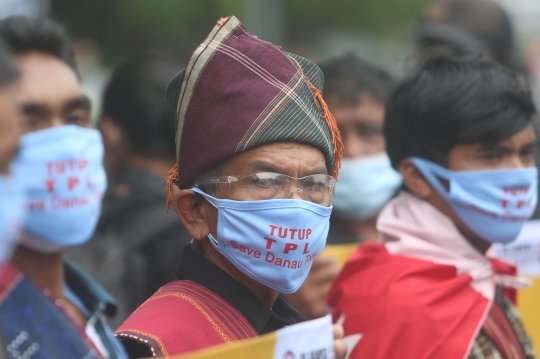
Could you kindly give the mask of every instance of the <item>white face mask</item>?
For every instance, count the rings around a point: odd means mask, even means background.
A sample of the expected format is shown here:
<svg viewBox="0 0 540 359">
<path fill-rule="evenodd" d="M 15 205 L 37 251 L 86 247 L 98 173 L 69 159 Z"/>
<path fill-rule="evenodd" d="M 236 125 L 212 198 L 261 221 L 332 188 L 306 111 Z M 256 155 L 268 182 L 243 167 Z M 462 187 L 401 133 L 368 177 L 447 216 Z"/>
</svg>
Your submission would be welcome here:
<svg viewBox="0 0 540 359">
<path fill-rule="evenodd" d="M 513 241 L 519 234 L 524 224 L 532 215 L 536 207 L 538 194 L 537 190 L 538 180 L 538 167 L 531 167 L 519 169 L 506 169 L 463 171 L 452 171 L 428 160 L 416 157 L 411 158 L 416 167 L 469 229 L 487 242 L 496 243 L 507 243 Z M 446 189 L 441 183 L 441 179 L 446 180 L 449 185 Z"/>
<path fill-rule="evenodd" d="M 346 219 L 360 221 L 369 219 L 378 213 L 386 203 L 390 200 L 401 185 L 402 181 L 400 174 L 393 169 L 386 153 L 380 153 L 378 154 L 352 159 L 343 158 L 338 181 L 336 185 L 336 193 L 333 203 L 334 209 L 338 215 Z"/>
<path fill-rule="evenodd" d="M 215 198 L 194 187 L 194 192 L 203 196 L 218 209 L 217 239 L 209 233 L 208 237 L 219 253 L 246 275 L 258 282 L 281 293 L 290 294 L 296 292 L 307 276 L 314 259 L 324 248 L 329 228 L 329 220 L 332 208 L 319 205 L 305 200 L 277 199 L 254 201 L 239 201 Z"/>
<path fill-rule="evenodd" d="M 24 226 L 25 235 L 21 236 L 21 243 L 29 248 L 42 252 L 50 252 L 63 247 L 79 245 L 87 241 L 92 235 L 100 215 L 102 197 L 106 188 L 106 177 L 103 165 L 103 144 L 99 131 L 69 125 L 65 125 L 26 134 L 21 137 L 21 151 L 12 164 L 13 176 L 25 191 L 28 213 Z"/>
</svg>

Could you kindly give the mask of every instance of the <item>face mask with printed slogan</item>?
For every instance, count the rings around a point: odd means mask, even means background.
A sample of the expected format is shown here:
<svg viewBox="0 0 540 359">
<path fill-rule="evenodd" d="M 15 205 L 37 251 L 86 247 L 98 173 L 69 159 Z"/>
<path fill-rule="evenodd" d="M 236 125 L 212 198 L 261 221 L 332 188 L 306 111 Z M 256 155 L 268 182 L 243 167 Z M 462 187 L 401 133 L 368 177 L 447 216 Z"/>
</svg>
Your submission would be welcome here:
<svg viewBox="0 0 540 359">
<path fill-rule="evenodd" d="M 238 269 L 256 281 L 281 293 L 289 294 L 297 291 L 307 276 L 313 260 L 324 248 L 329 228 L 329 220 L 332 208 L 319 205 L 305 200 L 287 199 L 278 199 L 255 201 L 239 201 L 215 198 L 194 187 L 193 192 L 201 195 L 218 209 L 217 239 L 210 234 L 208 236 L 213 246 Z"/>
<path fill-rule="evenodd" d="M 21 238 L 21 244 L 31 249 L 41 252 L 52 252 L 64 247 L 79 245 L 87 241 L 93 233 L 101 211 L 101 200 L 106 188 L 106 175 L 102 164 L 104 151 L 100 131 L 69 125 L 65 125 L 29 133 L 21 137 L 21 151 L 13 163 L 12 169 L 15 178 L 24 189 L 27 202 L 28 214 L 24 224 L 24 232 Z"/>
<path fill-rule="evenodd" d="M 471 171 L 451 171 L 428 160 L 412 156 L 412 161 L 416 167 L 441 196 L 457 215 L 473 232 L 486 241 L 493 243 L 507 243 L 516 239 L 526 221 L 532 216 L 537 204 L 537 191 L 538 171 L 536 167 L 531 167 L 520 169 L 506 169 Z M 448 189 L 441 183 L 441 179 L 448 181 Z"/>
</svg>

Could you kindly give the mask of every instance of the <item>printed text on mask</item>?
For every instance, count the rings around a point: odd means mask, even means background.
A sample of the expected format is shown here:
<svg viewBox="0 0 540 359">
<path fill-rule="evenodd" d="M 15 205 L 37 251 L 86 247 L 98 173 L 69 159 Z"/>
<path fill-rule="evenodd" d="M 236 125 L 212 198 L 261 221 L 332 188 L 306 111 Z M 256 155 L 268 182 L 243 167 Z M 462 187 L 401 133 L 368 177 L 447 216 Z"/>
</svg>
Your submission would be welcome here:
<svg viewBox="0 0 540 359">
<path fill-rule="evenodd" d="M 50 194 L 49 203 L 51 210 L 58 210 L 67 209 L 75 207 L 83 207 L 89 205 L 92 199 L 87 196 L 82 196 L 60 197 L 54 194 L 56 188 L 61 187 L 67 188 L 69 192 L 76 191 L 79 186 L 85 186 L 92 191 L 93 187 L 89 175 L 83 175 L 88 166 L 88 159 L 70 159 L 70 160 L 50 162 L 46 163 L 47 173 L 50 177 L 44 180 L 47 191 Z M 46 199 L 39 199 L 29 203 L 29 210 L 34 211 L 41 211 L 46 209 Z"/>
<path fill-rule="evenodd" d="M 264 254 L 259 251 L 244 245 L 240 245 L 235 241 L 231 239 L 230 243 L 233 248 L 247 255 L 286 268 L 294 269 L 301 268 L 304 263 L 309 263 L 316 257 L 317 253 L 310 253 L 308 240 L 312 231 L 309 227 L 304 229 L 284 228 L 270 224 L 268 236 L 264 236 L 261 240 L 267 241 L 265 247 L 268 251 Z M 306 255 L 304 260 L 290 260 L 286 258 L 289 253 L 299 251 Z M 282 243 L 284 239 L 286 242 Z"/>
</svg>

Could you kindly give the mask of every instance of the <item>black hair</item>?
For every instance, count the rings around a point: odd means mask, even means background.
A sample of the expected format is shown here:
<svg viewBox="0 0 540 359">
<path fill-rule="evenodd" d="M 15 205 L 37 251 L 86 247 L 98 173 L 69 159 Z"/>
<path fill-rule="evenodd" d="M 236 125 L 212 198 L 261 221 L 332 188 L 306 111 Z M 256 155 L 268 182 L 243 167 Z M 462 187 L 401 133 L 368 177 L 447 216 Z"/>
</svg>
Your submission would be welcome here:
<svg viewBox="0 0 540 359">
<path fill-rule="evenodd" d="M 70 38 L 64 27 L 57 23 L 46 18 L 37 17 L 35 18 L 23 16 L 12 16 L 0 21 L 0 36 L 12 50 L 15 55 L 19 55 L 38 52 L 47 54 L 57 58 L 65 63 L 78 73 L 74 49 Z"/>
<path fill-rule="evenodd" d="M 447 167 L 448 152 L 456 145 L 462 143 L 477 143 L 494 144 L 519 132 L 533 122 L 536 111 L 529 91 L 524 80 L 480 54 L 465 53 L 460 55 L 440 56 L 429 59 L 402 79 L 398 84 L 387 102 L 384 129 L 387 151 L 394 168 L 398 168 L 403 159 L 413 156 L 425 158 Z"/>
<path fill-rule="evenodd" d="M 12 60 L 12 54 L 4 43 L 4 42 L 0 40 L 0 87 L 6 86 L 10 84 L 16 80 L 19 76 L 19 72 Z"/>
<path fill-rule="evenodd" d="M 103 101 L 103 108 L 102 115 L 120 126 L 126 136 L 131 149 L 135 152 L 150 157 L 164 157 L 175 158 L 176 154 L 175 139 L 175 113 L 169 104 L 165 96 L 165 87 L 170 79 L 179 72 L 179 68 L 167 60 L 155 57 L 140 57 L 121 65 L 113 74 L 105 90 Z"/>
<path fill-rule="evenodd" d="M 329 60 L 321 64 L 320 67 L 324 75 L 324 96 L 333 95 L 344 101 L 357 101 L 362 94 L 366 93 L 375 97 L 384 104 L 390 92 L 392 81 L 392 77 L 387 71 L 380 67 L 372 64 L 358 57 L 351 52 L 344 55 Z"/>
</svg>

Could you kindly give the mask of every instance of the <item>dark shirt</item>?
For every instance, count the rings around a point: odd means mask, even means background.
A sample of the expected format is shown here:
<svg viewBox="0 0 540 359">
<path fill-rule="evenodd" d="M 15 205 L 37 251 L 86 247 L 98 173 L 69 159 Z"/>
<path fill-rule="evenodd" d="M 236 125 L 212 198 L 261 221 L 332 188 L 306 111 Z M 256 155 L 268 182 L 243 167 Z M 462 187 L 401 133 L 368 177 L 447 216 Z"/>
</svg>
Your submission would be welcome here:
<svg viewBox="0 0 540 359">
<path fill-rule="evenodd" d="M 289 302 L 281 293 L 271 309 L 266 306 L 243 286 L 218 267 L 196 252 L 188 246 L 184 250 L 180 260 L 178 274 L 178 279 L 190 280 L 203 286 L 212 291 L 225 300 L 240 312 L 252 326 L 258 334 L 265 334 L 306 320 Z"/>
</svg>

